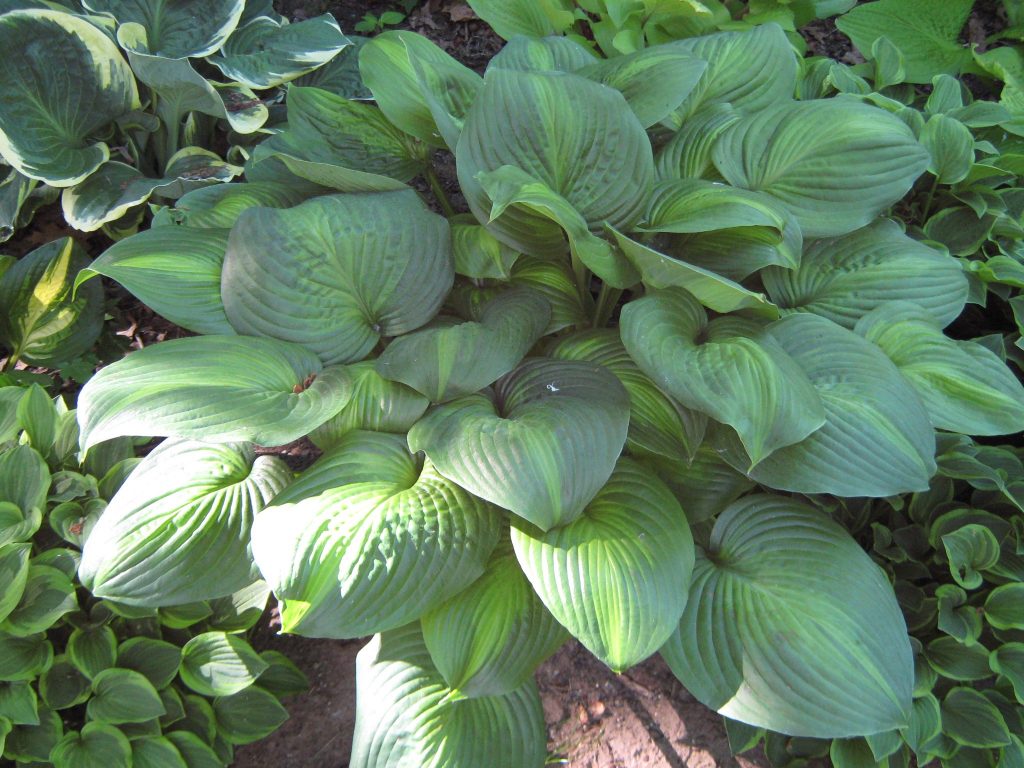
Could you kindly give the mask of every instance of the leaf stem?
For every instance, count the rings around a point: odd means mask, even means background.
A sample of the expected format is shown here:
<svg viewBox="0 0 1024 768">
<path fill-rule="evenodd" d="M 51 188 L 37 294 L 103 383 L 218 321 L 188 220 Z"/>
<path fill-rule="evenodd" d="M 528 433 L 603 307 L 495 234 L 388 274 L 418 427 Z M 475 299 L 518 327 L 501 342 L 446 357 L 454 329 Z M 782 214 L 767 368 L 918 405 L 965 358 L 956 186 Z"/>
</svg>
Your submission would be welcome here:
<svg viewBox="0 0 1024 768">
<path fill-rule="evenodd" d="M 578 257 L 575 251 L 571 249 L 571 263 L 572 269 L 579 294 L 585 307 L 592 301 L 592 296 L 589 288 L 590 274 L 588 269 Z"/>
<path fill-rule="evenodd" d="M 11 353 L 0 369 L 0 373 L 5 373 L 14 370 L 15 367 L 19 359 L 19 353 L 13 349 Z"/>
<path fill-rule="evenodd" d="M 921 225 L 923 226 L 928 218 L 939 181 L 938 176 L 935 176 L 926 199 L 922 215 Z"/>
<path fill-rule="evenodd" d="M 424 175 L 436 199 L 446 216 L 450 218 L 455 216 L 456 212 L 443 188 L 437 175 L 432 165 L 428 164 L 425 169 Z"/>
<path fill-rule="evenodd" d="M 593 324 L 595 328 L 602 328 L 606 326 L 610 320 L 615 307 L 622 295 L 623 291 L 612 287 L 606 283 L 602 283 L 595 310 Z"/>
</svg>

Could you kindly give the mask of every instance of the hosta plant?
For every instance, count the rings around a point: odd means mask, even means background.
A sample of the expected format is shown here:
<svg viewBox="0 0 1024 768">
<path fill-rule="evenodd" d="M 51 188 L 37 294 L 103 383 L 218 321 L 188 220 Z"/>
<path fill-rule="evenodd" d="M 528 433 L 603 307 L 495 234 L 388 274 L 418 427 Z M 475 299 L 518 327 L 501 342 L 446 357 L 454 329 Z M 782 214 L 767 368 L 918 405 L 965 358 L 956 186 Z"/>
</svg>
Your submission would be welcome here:
<svg viewBox="0 0 1024 768">
<path fill-rule="evenodd" d="M 224 140 L 216 135 L 218 125 L 230 131 L 229 140 L 260 131 L 270 118 L 267 102 L 274 102 L 276 87 L 324 65 L 350 44 L 330 14 L 290 25 L 264 2 L 240 0 L 146 3 L 117 0 L 86 0 L 74 10 L 33 0 L 11 0 L 0 5 L 0 44 L 11 62 L 0 101 L 0 155 L 11 167 L 0 189 L 0 234 L 6 239 L 37 203 L 40 185 L 61 191 L 63 214 L 71 226 L 90 232 L 106 225 L 113 235 L 137 226 L 150 197 L 169 202 L 189 190 L 232 179 L 242 168 L 211 151 Z"/>
<path fill-rule="evenodd" d="M 184 603 L 155 610 L 95 598 L 79 581 L 80 550 L 101 519 L 106 520 L 107 500 L 116 494 L 137 463 L 133 441 L 122 437 L 96 446 L 84 463 L 79 461 L 76 415 L 37 387 L 0 387 L 0 749 L 4 764 L 49 765 L 59 768 L 86 766 L 183 768 L 232 764 L 234 746 L 255 741 L 275 730 L 288 715 L 277 699 L 306 689 L 305 677 L 284 655 L 271 651 L 256 653 L 242 634 L 260 618 L 270 593 L 265 583 L 254 577 L 234 592 L 215 600 Z"/>
<path fill-rule="evenodd" d="M 375 637 L 361 654 L 353 766 L 540 766 L 545 760 L 544 722 L 532 671 L 570 635 L 618 672 L 659 651 L 693 695 L 733 721 L 803 739 L 849 739 L 857 753 L 915 724 L 919 665 L 892 579 L 847 530 L 844 506 L 929 491 L 949 442 L 1024 429 L 1024 389 L 992 345 L 946 334 L 972 294 L 961 260 L 910 233 L 897 215 L 917 202 L 937 160 L 896 107 L 870 95 L 814 91 L 782 28 L 766 24 L 749 31 L 714 33 L 603 60 L 571 38 L 513 38 L 478 76 L 414 33 L 388 32 L 361 46 L 358 70 L 374 104 L 305 84 L 289 88 L 288 126 L 252 151 L 246 182 L 193 191 L 155 216 L 153 229 L 118 242 L 78 278 L 106 275 L 197 336 L 151 346 L 101 371 L 80 394 L 82 450 L 131 434 L 171 438 L 136 468 L 86 542 L 80 576 L 96 596 L 137 607 L 221 599 L 260 573 L 279 600 L 283 630 L 312 637 Z M 295 479 L 253 449 L 307 437 L 323 454 Z M 449 198 L 431 162 L 451 152 L 467 213 Z M 975 747 L 951 737 L 945 760 Z"/>
</svg>

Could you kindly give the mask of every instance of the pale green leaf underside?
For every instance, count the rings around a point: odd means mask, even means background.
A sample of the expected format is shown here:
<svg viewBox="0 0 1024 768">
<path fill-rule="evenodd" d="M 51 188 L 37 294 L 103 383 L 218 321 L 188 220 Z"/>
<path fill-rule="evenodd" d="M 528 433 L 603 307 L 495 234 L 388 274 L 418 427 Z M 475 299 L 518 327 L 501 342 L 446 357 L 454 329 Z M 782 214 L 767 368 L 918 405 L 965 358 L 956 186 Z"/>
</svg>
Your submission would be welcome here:
<svg viewBox="0 0 1024 768">
<path fill-rule="evenodd" d="M 435 409 L 410 430 L 409 445 L 415 451 L 423 450 L 442 474 L 479 496 L 512 511 L 545 530 L 566 523 L 579 515 L 608 479 L 627 436 L 629 410 L 628 394 L 612 373 L 595 364 L 534 358 L 529 359 L 497 383 L 494 401 L 485 395 L 469 395 Z"/>
<path fill-rule="evenodd" d="M 22 174 L 61 188 L 82 181 L 110 156 L 106 145 L 92 138 L 120 116 L 141 106 L 134 76 L 115 44 L 87 20 L 57 10 L 12 10 L 0 19 L 0 46 L 7 58 L 3 88 L 0 92 L 0 154 Z"/>
<path fill-rule="evenodd" d="M 222 275 L 222 297 L 229 322 L 237 331 L 302 344 L 327 363 L 356 361 L 366 356 L 383 336 L 396 336 L 422 326 L 435 315 L 454 280 L 449 227 L 444 219 L 428 210 L 412 190 L 402 192 L 338 195 L 316 198 L 286 210 L 251 209 L 242 213 L 231 232 Z"/>
<path fill-rule="evenodd" d="M 125 435 L 174 436 L 223 442 L 248 441 L 263 445 L 282 445 L 305 435 L 343 407 L 350 397 L 351 383 L 344 367 L 324 368 L 316 356 L 304 348 L 274 340 L 231 336 L 205 336 L 169 341 L 146 348 L 100 370 L 79 395 L 78 414 L 83 449 L 104 440 Z"/>
<path fill-rule="evenodd" d="M 556 618 L 595 655 L 616 672 L 623 671 L 653 654 L 676 629 L 686 601 L 693 559 L 693 541 L 685 515 L 666 486 L 650 470 L 629 459 L 620 459 L 609 480 L 576 521 L 546 533 L 518 521 L 511 532 L 517 559 L 540 598 Z"/>
<path fill-rule="evenodd" d="M 676 675 L 701 701 L 731 718 L 792 735 L 828 738 L 871 734 L 907 725 L 913 685 L 913 658 L 903 617 L 887 578 L 843 529 L 815 509 L 781 497 L 755 495 L 734 504 L 717 519 L 707 552 L 698 555 L 689 600 L 678 631 L 661 651 Z"/>
<path fill-rule="evenodd" d="M 129 605 L 164 607 L 227 596 L 254 581 L 249 535 L 254 516 L 290 481 L 290 474 L 285 464 L 275 457 L 255 457 L 251 445 L 213 444 L 169 439 L 144 459 L 116 494 L 87 539 L 78 576 L 95 595 Z"/>
<path fill-rule="evenodd" d="M 357 656 L 357 714 L 351 763 L 352 768 L 447 768 L 451 766 L 488 766 L 494 768 L 543 768 L 546 754 L 546 737 L 543 712 L 536 685 L 532 680 L 507 695 L 458 700 L 450 696 L 450 691 L 433 665 L 417 623 L 400 629 L 375 637 Z"/>
</svg>

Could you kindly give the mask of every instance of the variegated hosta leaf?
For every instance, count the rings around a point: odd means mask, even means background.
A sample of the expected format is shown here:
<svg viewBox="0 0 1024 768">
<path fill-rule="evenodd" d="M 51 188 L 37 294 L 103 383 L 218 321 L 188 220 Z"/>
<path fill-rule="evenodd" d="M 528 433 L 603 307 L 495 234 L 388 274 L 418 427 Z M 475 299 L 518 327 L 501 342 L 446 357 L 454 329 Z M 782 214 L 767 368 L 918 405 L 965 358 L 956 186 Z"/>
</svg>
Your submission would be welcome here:
<svg viewBox="0 0 1024 768">
<path fill-rule="evenodd" d="M 689 461 L 703 440 L 707 421 L 705 414 L 684 407 L 660 390 L 630 357 L 616 331 L 612 329 L 595 329 L 562 337 L 546 353 L 556 359 L 589 361 L 605 366 L 620 380 L 630 397 L 630 420 L 627 441 L 631 451 L 673 458 L 685 463 Z"/>
<path fill-rule="evenodd" d="M 456 152 L 459 182 L 473 213 L 483 222 L 491 216 L 491 203 L 477 176 L 511 165 L 544 185 L 578 211 L 590 229 L 606 223 L 627 229 L 639 218 L 654 176 L 652 148 L 645 131 L 618 92 L 573 74 L 522 72 L 498 68 L 488 71 L 484 84 L 468 115 Z M 488 225 L 499 239 L 525 252 L 540 255 L 556 255 L 565 251 L 560 227 L 530 209 L 511 205 L 498 220 Z"/>
<path fill-rule="evenodd" d="M 173 59 L 206 57 L 218 50 L 237 26 L 245 5 L 244 0 L 170 0 L 166 2 L 153 3 L 146 0 L 84 0 L 83 4 L 89 11 L 99 14 L 105 13 L 114 17 L 120 26 L 128 24 L 137 25 L 146 36 L 148 49 L 155 55 Z"/>
<path fill-rule="evenodd" d="M 160 607 L 189 603 L 226 596 L 251 584 L 254 578 L 249 541 L 253 518 L 291 479 L 286 465 L 275 457 L 256 457 L 250 444 L 212 444 L 172 439 L 164 442 L 140 463 L 115 495 L 86 540 L 78 576 L 93 594 L 129 605 Z"/>
<path fill-rule="evenodd" d="M 772 23 L 741 32 L 722 32 L 700 37 L 675 41 L 671 46 L 708 62 L 707 69 L 693 91 L 678 111 L 674 121 L 678 125 L 703 106 L 726 103 L 745 112 L 754 113 L 792 97 L 796 86 L 798 67 L 798 60 L 788 39 L 782 29 Z"/>
<path fill-rule="evenodd" d="M 403 384 L 383 378 L 376 370 L 376 361 L 369 360 L 347 366 L 353 383 L 351 398 L 342 409 L 308 436 L 322 451 L 331 448 L 346 434 L 354 430 L 366 430 L 405 434 L 420 418 L 429 406 L 428 398 Z"/>
<path fill-rule="evenodd" d="M 907 192 L 917 177 L 923 173 L 930 159 L 927 151 L 917 142 L 908 126 L 885 110 L 851 99 L 829 99 L 800 102 L 782 102 L 744 117 L 725 130 L 712 151 L 713 159 L 718 170 L 731 185 L 764 192 L 780 201 L 795 216 L 806 237 L 834 237 L 863 227 Z"/>
<path fill-rule="evenodd" d="M 403 335 L 425 324 L 436 314 L 454 281 L 449 225 L 444 219 L 428 210 L 414 191 L 373 194 L 354 194 L 319 197 L 285 210 L 252 209 L 241 214 L 231 232 L 222 278 L 222 294 L 229 323 L 239 332 L 296 342 L 313 351 L 325 362 L 354 362 L 366 356 L 383 336 Z"/>
<path fill-rule="evenodd" d="M 910 713 L 914 674 L 913 656 L 903 616 L 887 578 L 846 531 L 819 511 L 787 498 L 755 494 L 733 504 L 717 519 L 707 549 L 699 551 L 685 611 L 677 631 L 661 651 L 675 674 L 699 700 L 732 719 L 792 735 L 825 738 L 865 735 L 906 726 Z"/>
<path fill-rule="evenodd" d="M 801 230 L 794 217 L 779 203 L 767 195 L 695 179 L 682 179 L 662 183 L 655 187 L 643 225 L 636 227 L 640 231 L 670 233 L 678 236 L 671 239 L 672 249 L 678 251 L 687 262 L 740 281 L 765 266 L 774 265 L 792 269 L 799 265 L 803 241 Z"/>
<path fill-rule="evenodd" d="M 0 623 L 2 623 L 18 605 L 25 590 L 29 572 L 29 561 L 32 545 L 28 543 L 21 543 L 16 542 L 0 545 Z"/>
<path fill-rule="evenodd" d="M 576 521 L 545 533 L 521 521 L 515 521 L 511 537 L 520 565 L 548 609 L 578 640 L 613 670 L 620 672 L 652 655 L 677 628 L 686 602 L 694 556 L 694 546 L 686 516 L 667 487 L 648 468 L 623 457 L 606 484 Z"/>
<path fill-rule="evenodd" d="M 131 743 L 122 731 L 111 725 L 93 721 L 85 724 L 80 732 L 71 731 L 57 742 L 50 754 L 53 765 L 72 766 L 102 765 L 108 768 L 129 768 L 133 765 Z"/>
<path fill-rule="evenodd" d="M 422 154 L 415 150 L 407 136 L 391 124 L 377 107 L 341 97 L 324 90 L 291 86 L 288 91 L 288 129 L 265 142 L 268 147 L 303 160 L 386 176 L 405 182 L 422 172 L 424 164 Z"/>
<path fill-rule="evenodd" d="M 155 213 L 152 224 L 153 228 L 174 225 L 197 229 L 218 229 L 229 230 L 242 212 L 252 207 L 289 208 L 322 191 L 311 185 L 304 186 L 280 183 L 248 181 L 244 184 L 217 185 L 188 192 L 174 203 L 173 207 L 162 208 Z"/>
<path fill-rule="evenodd" d="M 882 349 L 915 388 L 936 428 L 973 435 L 990 435 L 1009 434 L 1024 430 L 1024 387 L 1005 363 L 986 347 L 972 341 L 956 341 L 945 336 L 933 315 L 919 306 L 905 302 L 890 302 L 868 314 L 857 323 L 855 331 Z"/>
<path fill-rule="evenodd" d="M 512 692 L 529 681 L 537 667 L 568 639 L 569 634 L 546 608 L 530 584 L 517 561 L 510 542 L 506 540 L 495 550 L 484 574 L 468 588 L 422 618 L 423 637 L 434 664 L 450 688 L 468 697 L 497 696 Z"/>
<path fill-rule="evenodd" d="M 253 528 L 253 553 L 260 570 L 281 603 L 282 630 L 315 637 L 355 638 L 405 625 L 465 589 L 480 576 L 497 542 L 502 519 L 498 511 L 437 473 L 428 460 L 421 468 L 405 447 L 402 436 L 352 431 L 320 463 L 328 463 L 300 485 L 258 515 Z"/>
<path fill-rule="evenodd" d="M 196 71 L 188 59 L 167 58 L 149 53 L 144 39 L 133 36 L 140 31 L 137 27 L 127 26 L 119 29 L 119 40 L 125 48 L 133 70 L 137 78 L 157 94 L 157 113 L 166 126 L 177 125 L 190 112 L 197 112 L 225 120 L 233 131 L 243 134 L 253 133 L 265 123 L 269 115 L 268 109 L 252 90 L 236 83 L 222 84 L 209 81 Z"/>
<path fill-rule="evenodd" d="M 28 445 L 22 444 L 0 453 L 0 503 L 13 504 L 24 515 L 33 510 L 45 510 L 48 492 L 51 484 L 51 475 L 43 458 L 37 451 Z M 27 541 L 31 539 L 36 529 L 23 530 L 21 525 L 12 526 L 20 535 L 17 540 Z M 0 538 L 2 544 L 16 539 L 11 538 Z M 2 516 L 5 523 L 9 522 L 6 514 Z M 8 531 L 0 529 L 0 537 Z"/>
<path fill-rule="evenodd" d="M 141 107 L 134 76 L 115 43 L 85 19 L 71 14 L 52 10 L 28 9 L 4 13 L 0 22 L 0 48 L 7 58 L 3 87 L 0 91 L 0 154 L 22 174 L 61 188 L 79 183 L 110 157 L 108 146 L 93 139 L 118 117 Z"/>
<path fill-rule="evenodd" d="M 80 272 L 75 285 L 80 285 L 95 276 L 102 275 L 118 282 L 143 303 L 171 322 L 196 333 L 230 335 L 234 332 L 225 315 L 220 292 L 221 272 L 228 241 L 228 229 L 196 229 L 188 227 L 168 226 L 149 229 L 117 242 Z"/>
<path fill-rule="evenodd" d="M 597 364 L 536 358 L 528 360 L 496 383 L 493 399 L 485 394 L 465 396 L 435 409 L 409 431 L 409 447 L 415 451 L 424 451 L 441 473 L 473 493 L 511 511 L 545 530 L 576 519 L 610 476 L 627 437 L 629 413 L 628 394 L 612 373 Z"/>
<path fill-rule="evenodd" d="M 870 311 L 891 301 L 906 300 L 919 305 L 930 312 L 943 328 L 960 314 L 967 299 L 968 284 L 958 261 L 908 237 L 893 220 L 881 220 L 846 236 L 810 242 L 805 249 L 799 267 L 795 270 L 768 268 L 762 274 L 765 286 L 773 300 L 785 311 L 813 312 L 849 329 Z"/>
<path fill-rule="evenodd" d="M 104 224 L 119 219 L 132 208 L 145 202 L 154 194 L 171 199 L 178 198 L 191 189 L 229 181 L 242 172 L 242 168 L 225 162 L 217 155 L 197 147 L 187 147 L 175 154 L 170 160 L 162 178 L 148 178 L 134 167 L 112 160 L 104 164 L 85 181 L 64 191 L 62 195 L 62 207 L 66 221 L 79 230 L 94 231 Z"/>
<path fill-rule="evenodd" d="M 450 689 L 434 666 L 417 623 L 374 637 L 357 655 L 357 716 L 350 765 L 354 768 L 447 768 L 451 766 L 487 766 L 495 768 L 543 768 L 546 754 L 546 733 L 543 711 L 536 685 L 531 679 L 507 695 L 464 699 Z"/>
<path fill-rule="evenodd" d="M 374 97 L 364 83 L 359 70 L 359 56 L 362 49 L 370 40 L 370 38 L 354 35 L 348 35 L 350 44 L 325 64 L 293 81 L 294 85 L 323 89 L 348 99 L 363 101 L 372 101 Z"/>
<path fill-rule="evenodd" d="M 612 228 L 612 233 L 620 249 L 641 275 L 646 286 L 654 289 L 669 288 L 681 288 L 691 294 L 703 305 L 717 312 L 728 313 L 743 309 L 771 319 L 777 318 L 779 314 L 778 308 L 763 294 L 746 288 L 735 281 L 704 268 L 662 253 Z"/>
<path fill-rule="evenodd" d="M 761 324 L 738 317 L 721 317 L 709 322 L 702 306 L 689 293 L 678 289 L 652 293 L 622 308 L 621 331 L 624 345 L 641 369 L 681 403 L 735 428 L 753 466 L 774 451 L 804 439 L 826 422 L 823 404 L 807 376 Z"/>
<path fill-rule="evenodd" d="M 620 91 L 643 126 L 649 128 L 664 119 L 680 106 L 695 88 L 708 66 L 706 61 L 671 46 L 660 46 L 613 58 L 596 61 L 576 70 L 577 74 Z"/>
<path fill-rule="evenodd" d="M 752 468 L 737 441 L 725 439 L 726 458 L 754 480 L 769 487 L 806 494 L 827 493 L 839 496 L 879 497 L 926 489 L 935 470 L 935 435 L 927 413 L 915 391 L 891 361 L 873 344 L 825 319 L 808 313 L 788 316 L 770 326 L 769 333 L 803 371 L 817 390 L 825 411 L 825 424 L 801 442 L 778 449 Z"/>
<path fill-rule="evenodd" d="M 640 276 L 630 263 L 613 249 L 609 243 L 591 232 L 585 219 L 567 200 L 556 193 L 548 186 L 513 166 L 503 166 L 496 171 L 479 174 L 478 181 L 492 204 L 488 225 L 492 225 L 513 207 L 521 213 L 525 211 L 556 223 L 565 233 L 568 238 L 570 251 L 579 261 L 612 287 L 627 288 L 639 282 Z"/>
<path fill-rule="evenodd" d="M 78 415 L 83 449 L 107 439 L 128 435 L 173 436 L 221 442 L 248 441 L 263 445 L 282 445 L 307 434 L 343 407 L 351 395 L 351 381 L 346 370 L 337 366 L 324 368 L 317 357 L 303 347 L 269 339 L 232 336 L 204 336 L 169 341 L 140 350 L 100 370 L 79 394 Z"/>
<path fill-rule="evenodd" d="M 473 320 L 464 323 L 450 324 L 440 319 L 432 326 L 393 341 L 377 359 L 377 370 L 383 377 L 406 384 L 435 402 L 443 402 L 478 391 L 514 368 L 538 340 L 548 324 L 550 309 L 544 297 L 537 292 L 524 288 L 513 288 L 496 296 L 481 307 Z"/>
<path fill-rule="evenodd" d="M 386 31 L 374 38 L 360 53 L 360 69 L 363 80 L 388 120 L 403 131 L 432 146 L 441 147 L 459 131 L 467 113 L 482 84 L 481 78 L 430 41 L 414 32 L 400 31 Z"/>
<path fill-rule="evenodd" d="M 0 276 L 0 342 L 11 350 L 14 358 L 41 365 L 66 362 L 88 350 L 99 336 L 103 323 L 103 291 L 98 283 L 86 286 L 72 298 L 73 276 L 89 265 L 88 257 L 73 239 L 66 237 L 43 245 L 20 259 Z"/>
<path fill-rule="evenodd" d="M 333 16 L 326 14 L 293 24 L 281 24 L 267 16 L 258 16 L 236 28 L 217 53 L 207 59 L 229 79 L 255 89 L 264 89 L 280 85 L 315 69 L 328 61 L 349 45 L 349 40 L 341 31 Z"/>
</svg>

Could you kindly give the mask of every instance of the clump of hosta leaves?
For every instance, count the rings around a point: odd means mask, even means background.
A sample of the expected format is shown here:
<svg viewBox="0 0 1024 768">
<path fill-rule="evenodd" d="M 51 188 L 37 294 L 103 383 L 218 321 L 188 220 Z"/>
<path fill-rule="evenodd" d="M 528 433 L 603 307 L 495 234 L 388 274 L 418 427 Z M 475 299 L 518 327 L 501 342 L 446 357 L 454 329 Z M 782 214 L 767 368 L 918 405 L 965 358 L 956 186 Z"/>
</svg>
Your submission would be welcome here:
<svg viewBox="0 0 1024 768">
<path fill-rule="evenodd" d="M 227 128 L 229 143 L 241 144 L 272 123 L 268 102 L 277 101 L 276 87 L 323 67 L 352 44 L 329 14 L 291 25 L 260 0 L 202 0 L 184 3 L 142 3 L 119 0 L 85 0 L 73 10 L 30 0 L 5 2 L 0 17 L 0 45 L 9 58 L 5 87 L 0 95 L 0 156 L 5 162 L 0 191 L 0 240 L 5 240 L 31 216 L 35 207 L 60 193 L 64 215 L 70 225 L 89 232 L 103 226 L 115 237 L 137 229 L 151 197 L 166 203 L 193 189 L 230 180 L 243 170 L 212 151 L 223 141 L 217 130 Z M 323 82 L 344 81 L 348 67 L 342 64 L 321 76 Z"/>
<path fill-rule="evenodd" d="M 139 480 L 125 482 L 138 463 L 132 439 L 118 438 L 96 446 L 82 464 L 78 459 L 78 428 L 74 412 L 37 387 L 0 387 L 0 750 L 4 761 L 69 768 L 76 766 L 224 766 L 232 763 L 234 746 L 259 740 L 273 731 L 288 717 L 278 698 L 303 691 L 307 685 L 303 674 L 279 652 L 256 653 L 243 635 L 261 616 L 270 594 L 266 584 L 254 577 L 238 590 L 214 600 L 169 605 L 159 610 L 95 598 L 78 580 L 82 546 L 118 509 L 106 501 Z M 155 573 L 144 580 L 160 583 Z"/>
<path fill-rule="evenodd" d="M 570 635 L 618 672 L 659 651 L 693 695 L 734 721 L 807 740 L 849 739 L 862 758 L 873 737 L 919 727 L 918 664 L 894 582 L 844 526 L 840 505 L 929 491 L 949 440 L 1024 429 L 1024 389 L 992 344 L 946 335 L 972 295 L 961 261 L 913 235 L 893 215 L 936 160 L 905 116 L 887 100 L 815 90 L 781 27 L 684 39 L 606 60 L 572 38 L 513 38 L 478 76 L 414 33 L 386 32 L 360 49 L 359 70 L 374 104 L 308 85 L 289 88 L 287 128 L 254 148 L 245 183 L 194 191 L 155 215 L 153 228 L 112 246 L 78 282 L 103 274 L 197 336 L 153 345 L 97 373 L 78 400 L 82 448 L 132 434 L 172 438 L 142 463 L 96 526 L 83 554 L 82 579 L 100 598 L 147 606 L 224 597 L 259 572 L 280 600 L 283 630 L 318 637 L 376 636 L 361 654 L 353 766 L 541 766 L 546 732 L 532 671 Z M 294 480 L 254 457 L 252 445 L 281 446 L 307 435 L 324 454 Z M 425 147 L 452 154 L 469 214 L 452 211 Z M 419 176 L 434 190 L 439 216 L 408 183 Z M 973 747 L 952 738 L 948 760 Z"/>
</svg>

